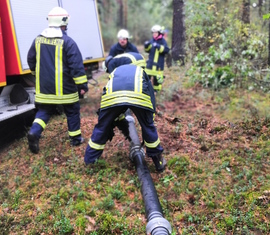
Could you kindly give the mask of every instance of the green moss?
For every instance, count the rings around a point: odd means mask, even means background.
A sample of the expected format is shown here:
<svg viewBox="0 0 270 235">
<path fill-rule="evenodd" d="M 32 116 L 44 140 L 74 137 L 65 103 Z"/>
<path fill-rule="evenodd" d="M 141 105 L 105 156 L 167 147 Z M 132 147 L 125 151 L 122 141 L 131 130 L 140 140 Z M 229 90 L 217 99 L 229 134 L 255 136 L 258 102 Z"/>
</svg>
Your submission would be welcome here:
<svg viewBox="0 0 270 235">
<path fill-rule="evenodd" d="M 59 190 L 59 192 L 58 193 L 60 198 L 64 199 L 66 202 L 68 200 L 70 196 L 69 191 L 67 188 L 63 187 Z"/>
<path fill-rule="evenodd" d="M 167 164 L 168 164 L 169 168 L 173 170 L 173 172 L 175 172 L 177 176 L 185 175 L 188 171 L 188 168 L 190 164 L 189 161 L 189 159 L 185 157 L 175 157 L 171 159 L 170 159 Z"/>
<path fill-rule="evenodd" d="M 75 210 L 80 213 L 84 213 L 89 210 L 89 202 L 84 200 L 82 201 L 80 201 L 76 202 L 75 206 L 74 207 Z"/>
<path fill-rule="evenodd" d="M 76 225 L 79 229 L 80 230 L 84 231 L 86 227 L 87 221 L 87 219 L 83 216 L 79 216 L 76 220 L 75 225 L 76 223 Z"/>
</svg>

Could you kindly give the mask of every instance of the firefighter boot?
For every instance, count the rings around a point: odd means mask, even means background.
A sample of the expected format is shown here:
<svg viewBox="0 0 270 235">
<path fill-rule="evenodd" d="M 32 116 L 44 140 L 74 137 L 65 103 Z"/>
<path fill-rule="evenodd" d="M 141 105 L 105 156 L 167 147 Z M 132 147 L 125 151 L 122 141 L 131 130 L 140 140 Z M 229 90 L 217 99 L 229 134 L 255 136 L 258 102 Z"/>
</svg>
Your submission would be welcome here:
<svg viewBox="0 0 270 235">
<path fill-rule="evenodd" d="M 27 138 L 28 138 L 28 142 L 29 148 L 31 152 L 37 154 L 39 151 L 39 138 L 34 134 L 30 132 L 29 131 Z"/>
<path fill-rule="evenodd" d="M 158 154 L 160 155 L 152 156 L 152 159 L 155 165 L 156 169 L 156 171 L 161 172 L 165 169 L 166 164 L 166 160 L 162 157 L 162 154 Z"/>
<path fill-rule="evenodd" d="M 84 138 L 80 136 L 81 137 L 77 137 L 71 138 L 71 146 L 78 146 L 84 142 L 86 140 Z"/>
</svg>

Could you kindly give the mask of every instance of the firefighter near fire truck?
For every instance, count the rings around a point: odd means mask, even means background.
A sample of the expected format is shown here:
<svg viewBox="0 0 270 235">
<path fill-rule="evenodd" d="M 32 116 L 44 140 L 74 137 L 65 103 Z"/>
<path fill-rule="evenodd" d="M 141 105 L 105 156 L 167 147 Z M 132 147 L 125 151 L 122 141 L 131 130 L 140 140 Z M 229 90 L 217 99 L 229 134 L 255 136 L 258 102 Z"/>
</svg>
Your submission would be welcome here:
<svg viewBox="0 0 270 235">
<path fill-rule="evenodd" d="M 30 69 L 36 80 L 36 88 L 35 103 L 37 110 L 36 116 L 28 134 L 28 139 L 29 149 L 34 153 L 39 153 L 39 139 L 55 109 L 55 105 L 62 105 L 67 119 L 68 129 L 68 133 L 71 141 L 71 145 L 76 146 L 81 144 L 84 140 L 81 135 L 80 122 L 80 113 L 79 94 L 84 95 L 88 90 L 88 83 L 84 67 L 81 53 L 75 41 L 67 35 L 66 31 L 70 16 L 66 10 L 60 7 L 55 7 L 48 13 L 48 28 L 44 29 L 40 35 L 36 37 L 31 46 L 28 53 L 27 60 Z"/>
</svg>

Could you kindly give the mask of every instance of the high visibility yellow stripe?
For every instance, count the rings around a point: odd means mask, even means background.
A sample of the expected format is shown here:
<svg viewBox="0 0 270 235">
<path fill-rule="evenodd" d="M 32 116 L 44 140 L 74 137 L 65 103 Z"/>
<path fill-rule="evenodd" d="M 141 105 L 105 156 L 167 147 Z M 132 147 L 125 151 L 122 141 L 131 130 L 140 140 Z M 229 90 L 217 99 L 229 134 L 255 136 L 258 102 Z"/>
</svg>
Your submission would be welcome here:
<svg viewBox="0 0 270 235">
<path fill-rule="evenodd" d="M 36 94 L 39 94 L 40 92 L 40 44 L 36 42 L 35 44 L 36 52 L 36 69 L 35 67 L 36 71 Z"/>
<path fill-rule="evenodd" d="M 63 49 L 62 44 L 61 46 L 57 46 L 59 49 L 59 67 L 60 69 L 59 68 L 60 82 L 60 94 L 63 95 Z"/>
<path fill-rule="evenodd" d="M 133 91 L 124 90 L 122 91 L 116 91 L 110 94 L 108 94 L 102 95 L 102 101 L 106 101 L 112 99 L 116 97 L 132 97 L 136 96 L 137 99 L 148 100 L 152 100 L 149 98 L 151 97 L 147 95 L 142 93 L 136 93 Z"/>
<path fill-rule="evenodd" d="M 136 66 L 146 67 L 146 62 L 143 56 L 141 55 L 139 56 L 143 57 L 139 59 L 138 57 L 138 59 L 134 56 L 130 54 L 126 53 L 125 54 L 121 54 L 114 57 L 114 58 L 118 58 L 127 57 L 131 60 L 131 64 L 138 65 Z"/>
<path fill-rule="evenodd" d="M 69 136 L 73 136 L 71 137 L 76 136 L 81 134 L 81 130 L 80 129 L 76 131 L 69 131 L 68 134 L 69 132 Z"/>
<path fill-rule="evenodd" d="M 157 63 L 159 58 L 159 52 L 157 48 L 155 51 L 154 59 L 154 63 Z M 157 68 L 153 69 L 156 70 L 156 69 Z M 157 66 L 152 66 L 155 67 Z"/>
<path fill-rule="evenodd" d="M 92 142 L 91 138 L 88 143 L 90 147 L 96 150 L 103 150 L 105 148 L 105 144 L 102 145 L 94 143 L 95 142 Z"/>
<path fill-rule="evenodd" d="M 112 92 L 113 85 L 114 71 L 110 74 L 109 79 L 110 79 L 106 86 L 106 92 L 107 94 L 111 94 Z"/>
<path fill-rule="evenodd" d="M 150 44 L 146 49 L 145 47 L 145 51 L 149 51 L 152 47 L 152 44 Z"/>
<path fill-rule="evenodd" d="M 163 76 L 163 71 L 160 70 L 160 71 L 148 69 L 145 69 L 145 71 L 148 75 L 157 76 Z"/>
<path fill-rule="evenodd" d="M 143 78 L 142 80 L 143 74 L 143 69 L 142 71 L 141 67 L 137 67 L 136 70 L 134 84 L 134 90 L 137 94 L 137 92 L 141 93 L 142 91 L 142 86 Z"/>
<path fill-rule="evenodd" d="M 131 58 L 129 59 L 133 62 L 131 63 L 136 62 L 136 59 L 133 55 L 125 53 L 126 54 L 120 54 L 114 57 L 115 58 L 119 58 L 126 57 Z"/>
<path fill-rule="evenodd" d="M 160 47 L 159 52 L 162 53 L 165 49 L 166 48 L 162 45 L 160 45 Z"/>
<path fill-rule="evenodd" d="M 162 85 L 160 83 L 159 85 L 155 85 L 153 86 L 154 90 L 157 90 L 158 91 L 162 89 Z"/>
<path fill-rule="evenodd" d="M 55 51 L 55 87 L 56 95 L 61 95 L 61 93 L 59 89 L 59 82 L 60 84 L 59 77 L 59 67 L 58 62 L 59 64 L 59 60 L 58 56 L 59 58 L 58 52 L 59 54 L 59 47 L 56 46 Z"/>
<path fill-rule="evenodd" d="M 78 92 L 70 94 L 65 94 L 61 96 L 54 95 L 50 94 L 51 95 L 46 94 L 42 94 L 40 93 L 35 95 L 35 101 L 39 103 L 51 104 L 55 104 L 64 103 L 62 104 L 74 103 L 78 101 L 79 101 Z"/>
<path fill-rule="evenodd" d="M 38 123 L 44 130 L 46 126 L 46 124 L 42 119 L 36 118 L 34 121 L 34 123 Z"/>
<path fill-rule="evenodd" d="M 55 85 L 56 95 L 63 95 L 63 72 L 62 55 L 62 45 L 56 45 L 55 52 Z"/>
<path fill-rule="evenodd" d="M 132 64 L 142 67 L 146 67 L 146 61 L 144 60 L 139 60 L 133 63 Z"/>
<path fill-rule="evenodd" d="M 151 102 L 150 98 L 147 100 L 142 100 L 137 98 L 127 97 L 116 97 L 110 100 L 104 101 L 102 99 L 101 104 L 101 108 L 104 108 L 112 106 L 116 104 L 123 103 L 129 103 L 134 105 L 138 105 L 144 107 L 146 107 L 150 109 L 153 109 L 153 106 Z"/>
<path fill-rule="evenodd" d="M 155 148 L 160 144 L 160 140 L 158 137 L 157 141 L 156 141 L 152 143 L 146 143 L 148 142 L 144 141 L 146 147 L 151 148 Z"/>
<path fill-rule="evenodd" d="M 87 82 L 87 76 L 85 75 L 82 76 L 74 78 L 73 79 L 75 82 L 75 84 L 82 84 Z"/>
<path fill-rule="evenodd" d="M 114 121 L 120 121 L 124 119 L 125 119 L 125 114 L 123 113 L 119 115 Z"/>
</svg>

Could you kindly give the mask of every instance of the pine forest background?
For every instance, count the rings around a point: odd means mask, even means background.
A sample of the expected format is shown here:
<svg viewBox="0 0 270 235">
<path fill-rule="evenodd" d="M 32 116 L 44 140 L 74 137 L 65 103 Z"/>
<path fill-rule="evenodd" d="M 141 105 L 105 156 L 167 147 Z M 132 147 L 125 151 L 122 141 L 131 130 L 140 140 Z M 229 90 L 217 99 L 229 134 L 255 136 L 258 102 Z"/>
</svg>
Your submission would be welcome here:
<svg viewBox="0 0 270 235">
<path fill-rule="evenodd" d="M 117 42 L 116 36 L 119 29 L 124 28 L 128 29 L 132 37 L 131 42 L 138 46 L 138 47 L 151 38 L 151 27 L 155 24 L 159 24 L 165 27 L 168 31 L 168 35 L 166 39 L 171 49 L 171 53 L 167 59 L 167 66 L 171 65 L 171 57 L 172 55 L 174 64 L 185 65 L 188 71 L 190 82 L 198 82 L 202 84 L 206 87 L 218 88 L 224 86 L 229 86 L 246 87 L 252 90 L 259 86 L 259 89 L 268 90 L 269 82 L 268 84 L 269 44 L 269 25 L 268 14 L 270 1 L 258 0 L 259 1 L 241 0 L 212 0 L 196 1 L 168 0 L 141 1 L 137 0 L 113 0 L 107 1 L 103 0 L 99 0 L 98 3 L 105 50 L 108 51 L 111 45 Z"/>
</svg>

